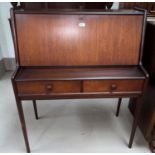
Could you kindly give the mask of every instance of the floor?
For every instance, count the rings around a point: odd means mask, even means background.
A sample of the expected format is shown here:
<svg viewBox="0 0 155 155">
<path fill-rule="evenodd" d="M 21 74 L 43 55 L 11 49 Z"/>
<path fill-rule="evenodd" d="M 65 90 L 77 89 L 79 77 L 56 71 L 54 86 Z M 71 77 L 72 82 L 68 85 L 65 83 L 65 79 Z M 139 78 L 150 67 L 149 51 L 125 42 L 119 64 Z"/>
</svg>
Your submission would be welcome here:
<svg viewBox="0 0 155 155">
<path fill-rule="evenodd" d="M 80 100 L 64 100 L 42 101 L 37 101 L 38 111 L 40 118 L 39 120 L 35 120 L 33 109 L 31 101 L 24 101 L 23 105 L 28 132 L 29 140 L 31 148 L 31 152 L 35 153 L 44 152 L 61 152 L 59 153 L 68 152 L 85 152 L 93 153 L 102 152 L 121 152 L 125 153 L 129 152 L 144 153 L 150 152 L 147 142 L 144 139 L 139 129 L 137 130 L 132 149 L 129 149 L 127 146 L 129 139 L 132 121 L 132 117 L 127 107 L 128 105 L 128 99 L 123 99 L 123 103 L 121 109 L 120 116 L 118 117 L 115 116 L 116 107 L 118 99 L 84 99 Z M 15 100 L 10 79 L 10 73 L 8 73 L 0 79 L 0 138 L 0 152 L 16 153 L 17 152 L 25 152 L 25 147 L 22 134 L 16 107 Z"/>
</svg>

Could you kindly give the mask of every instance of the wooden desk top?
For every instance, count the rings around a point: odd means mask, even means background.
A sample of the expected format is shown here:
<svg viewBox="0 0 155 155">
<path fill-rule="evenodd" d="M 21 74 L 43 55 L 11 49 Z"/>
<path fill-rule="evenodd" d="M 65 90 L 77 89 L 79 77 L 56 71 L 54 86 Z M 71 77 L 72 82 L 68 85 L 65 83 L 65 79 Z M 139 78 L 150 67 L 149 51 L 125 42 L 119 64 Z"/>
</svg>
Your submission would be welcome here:
<svg viewBox="0 0 155 155">
<path fill-rule="evenodd" d="M 20 70 L 17 75 L 16 78 L 17 81 L 23 81 L 46 80 L 75 80 L 94 79 L 145 79 L 145 75 L 141 69 L 142 68 L 138 67 L 132 66 L 134 67 L 81 67 L 75 68 L 77 67 L 68 68 L 70 67 L 63 68 L 59 67 L 59 68 L 52 67 L 48 68 L 28 68 L 20 69 Z"/>
<path fill-rule="evenodd" d="M 46 10 L 44 9 L 40 10 L 24 9 L 26 10 L 22 9 L 19 8 L 19 9 L 14 10 L 15 13 L 24 14 L 29 14 L 33 13 L 34 14 L 83 14 L 87 15 L 92 14 L 99 14 L 97 15 L 106 14 L 123 14 L 130 15 L 134 14 L 138 15 L 143 14 L 143 11 L 138 10 L 126 9 L 122 10 L 124 9 L 117 10 L 113 9 L 108 10 L 100 9 L 50 9 Z"/>
</svg>

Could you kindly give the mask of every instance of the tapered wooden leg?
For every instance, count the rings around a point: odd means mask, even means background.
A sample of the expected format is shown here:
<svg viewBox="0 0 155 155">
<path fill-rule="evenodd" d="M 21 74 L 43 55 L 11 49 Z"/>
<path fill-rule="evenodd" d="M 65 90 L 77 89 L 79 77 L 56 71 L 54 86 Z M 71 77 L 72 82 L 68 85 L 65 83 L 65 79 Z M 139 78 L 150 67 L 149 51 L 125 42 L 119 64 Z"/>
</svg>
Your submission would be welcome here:
<svg viewBox="0 0 155 155">
<path fill-rule="evenodd" d="M 122 100 L 122 98 L 119 98 L 117 108 L 116 114 L 117 118 L 119 115 L 120 108 Z"/>
<path fill-rule="evenodd" d="M 26 146 L 27 153 L 30 153 L 30 149 L 28 139 L 26 127 L 24 115 L 23 110 L 22 103 L 19 99 L 17 102 L 17 107 L 20 120 L 23 134 Z"/>
<path fill-rule="evenodd" d="M 136 103 L 136 107 L 134 115 L 134 119 L 131 132 L 129 143 L 128 147 L 129 146 L 130 149 L 132 147 L 133 141 L 135 134 L 139 119 L 140 111 L 141 111 L 142 103 L 139 98 L 138 100 L 137 98 L 135 105 Z"/>
<path fill-rule="evenodd" d="M 35 114 L 35 118 L 38 120 L 38 115 L 36 102 L 37 101 L 33 100 L 33 105 Z"/>
</svg>

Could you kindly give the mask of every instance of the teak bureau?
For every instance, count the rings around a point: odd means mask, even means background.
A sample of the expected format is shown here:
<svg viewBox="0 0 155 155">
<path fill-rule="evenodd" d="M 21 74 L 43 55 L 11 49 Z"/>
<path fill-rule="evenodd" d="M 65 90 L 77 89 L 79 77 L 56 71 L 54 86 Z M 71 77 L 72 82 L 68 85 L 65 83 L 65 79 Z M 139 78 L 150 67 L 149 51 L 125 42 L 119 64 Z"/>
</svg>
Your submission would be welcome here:
<svg viewBox="0 0 155 155">
<path fill-rule="evenodd" d="M 36 118 L 38 119 L 36 100 L 61 99 L 68 99 L 118 97 L 119 99 L 117 114 L 118 116 L 120 102 L 122 97 L 137 98 L 135 116 L 130 137 L 129 146 L 131 148 L 137 125 L 139 115 L 141 107 L 140 100 L 147 82 L 148 75 L 141 63 L 145 30 L 146 12 L 137 10 L 120 11 L 86 10 L 41 10 L 43 11 L 32 10 L 34 11 L 17 8 L 15 9 L 11 9 L 11 22 L 14 41 L 17 64 L 17 69 L 12 77 L 12 82 L 16 99 L 19 116 L 26 145 L 27 152 L 31 152 L 30 151 L 22 105 L 22 100 L 32 100 L 33 102 Z"/>
</svg>

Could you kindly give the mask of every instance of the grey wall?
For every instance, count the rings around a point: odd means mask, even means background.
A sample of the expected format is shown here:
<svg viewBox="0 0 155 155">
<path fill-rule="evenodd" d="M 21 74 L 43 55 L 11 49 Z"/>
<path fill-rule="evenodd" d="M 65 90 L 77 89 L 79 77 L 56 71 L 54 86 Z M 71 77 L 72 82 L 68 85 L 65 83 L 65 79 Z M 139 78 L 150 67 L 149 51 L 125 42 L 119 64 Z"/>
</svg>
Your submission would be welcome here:
<svg viewBox="0 0 155 155">
<path fill-rule="evenodd" d="M 14 50 L 12 38 L 11 33 L 10 27 L 8 19 L 10 16 L 10 8 L 11 6 L 9 2 L 0 2 L 0 58 L 3 57 L 12 57 L 10 58 L 14 57 Z"/>
</svg>

